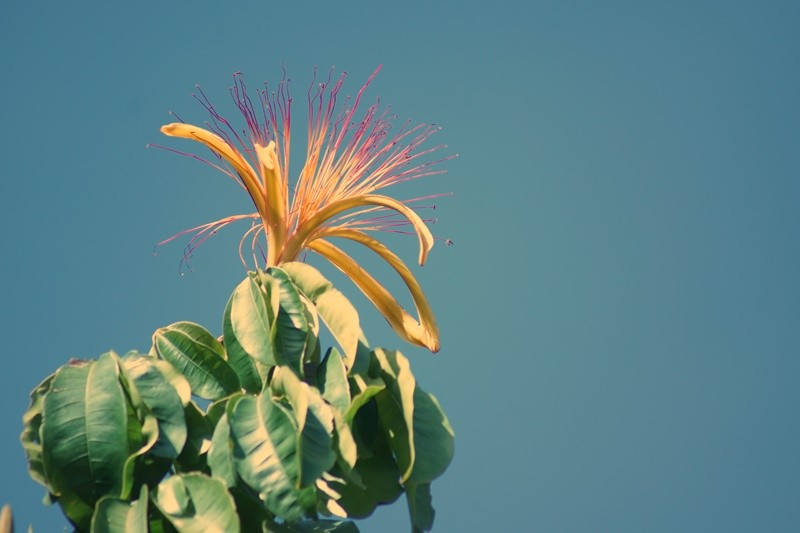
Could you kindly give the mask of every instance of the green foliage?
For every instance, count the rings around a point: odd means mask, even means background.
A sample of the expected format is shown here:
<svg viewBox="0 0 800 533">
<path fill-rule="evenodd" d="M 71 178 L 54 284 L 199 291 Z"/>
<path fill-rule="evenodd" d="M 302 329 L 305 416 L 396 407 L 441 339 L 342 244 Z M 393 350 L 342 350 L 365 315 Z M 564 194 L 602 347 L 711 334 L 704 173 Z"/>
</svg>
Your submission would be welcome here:
<svg viewBox="0 0 800 533">
<path fill-rule="evenodd" d="M 222 336 L 218 339 L 200 325 L 182 321 L 156 330 L 149 355 L 104 353 L 95 361 L 70 361 L 33 390 L 21 438 L 32 477 L 46 488 L 50 500 L 58 503 L 77 531 L 205 531 L 350 532 L 358 530 L 350 518 L 363 518 L 406 493 L 412 531 L 428 531 L 433 525 L 430 485 L 448 467 L 453 455 L 453 431 L 438 401 L 418 386 L 407 359 L 396 351 L 368 348 L 354 306 L 318 272 L 306 264 L 292 263 L 251 274 L 234 290 L 222 316 Z M 323 322 L 338 345 L 327 349 L 322 359 L 318 331 Z"/>
</svg>

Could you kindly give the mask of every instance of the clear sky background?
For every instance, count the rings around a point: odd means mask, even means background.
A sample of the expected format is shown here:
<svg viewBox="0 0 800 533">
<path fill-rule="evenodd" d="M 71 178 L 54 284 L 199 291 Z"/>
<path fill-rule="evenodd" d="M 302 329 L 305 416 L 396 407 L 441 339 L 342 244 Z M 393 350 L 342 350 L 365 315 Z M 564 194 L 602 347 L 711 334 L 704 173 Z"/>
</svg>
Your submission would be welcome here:
<svg viewBox="0 0 800 533">
<path fill-rule="evenodd" d="M 368 94 L 392 105 L 400 117 L 444 126 L 435 140 L 461 156 L 447 164 L 448 173 L 396 191 L 398 197 L 453 191 L 456 197 L 440 202 L 434 232 L 456 244 L 436 247 L 424 269 L 416 269 L 439 317 L 444 347 L 437 357 L 401 343 L 355 288 L 324 270 L 359 307 L 371 343 L 404 350 L 421 385 L 438 396 L 456 431 L 456 456 L 448 472 L 433 484 L 437 531 L 788 531 L 800 524 L 800 299 L 798 231 L 800 227 L 800 3 L 772 1 L 682 2 L 264 1 L 72 2 L 5 0 L 0 6 L 0 199 L 3 365 L 0 380 L 1 501 L 13 504 L 19 527 L 58 532 L 65 523 L 59 509 L 41 506 L 43 489 L 29 478 L 18 436 L 30 389 L 71 357 L 92 358 L 108 350 L 148 349 L 155 328 L 188 319 L 219 333 L 224 303 L 244 273 L 235 250 L 242 227 L 229 229 L 198 252 L 190 275 L 179 276 L 180 243 L 152 252 L 154 243 L 187 227 L 248 210 L 248 199 L 230 181 L 188 158 L 145 147 L 150 141 L 188 149 L 190 144 L 162 138 L 158 130 L 172 109 L 188 121 L 206 118 L 190 96 L 196 82 L 223 107 L 233 71 L 243 71 L 251 85 L 278 80 L 285 63 L 296 96 L 303 96 L 314 66 L 349 71 L 345 93 L 353 94 L 378 64 L 385 65 Z M 407 532 L 406 505 L 401 501 L 361 523 L 362 531 Z M 412 238 L 399 243 L 410 263 L 416 256 Z M 304 123 L 303 98 L 296 98 L 295 125 Z"/>
</svg>

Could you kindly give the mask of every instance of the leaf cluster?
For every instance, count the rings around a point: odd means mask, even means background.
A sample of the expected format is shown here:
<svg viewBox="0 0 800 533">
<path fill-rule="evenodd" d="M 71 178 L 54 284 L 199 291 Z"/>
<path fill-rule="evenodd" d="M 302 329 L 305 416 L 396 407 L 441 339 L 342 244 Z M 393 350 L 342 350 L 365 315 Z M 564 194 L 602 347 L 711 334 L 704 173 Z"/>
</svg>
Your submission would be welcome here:
<svg viewBox="0 0 800 533">
<path fill-rule="evenodd" d="M 104 354 L 95 360 L 71 360 L 33 390 L 21 437 L 32 477 L 47 488 L 46 500 L 58 503 L 77 531 L 175 531 L 358 532 L 350 518 L 368 517 L 378 505 L 392 503 L 405 493 L 413 531 L 427 531 L 433 526 L 430 483 L 445 471 L 453 456 L 453 431 L 437 400 L 418 386 L 406 358 L 400 352 L 369 347 L 360 328 L 358 314 L 350 302 L 312 267 L 299 262 L 250 273 L 235 289 L 224 311 L 221 338 L 196 324 L 182 321 L 155 331 L 150 353 Z M 328 329 L 337 345 L 321 351 L 320 324 Z"/>
</svg>

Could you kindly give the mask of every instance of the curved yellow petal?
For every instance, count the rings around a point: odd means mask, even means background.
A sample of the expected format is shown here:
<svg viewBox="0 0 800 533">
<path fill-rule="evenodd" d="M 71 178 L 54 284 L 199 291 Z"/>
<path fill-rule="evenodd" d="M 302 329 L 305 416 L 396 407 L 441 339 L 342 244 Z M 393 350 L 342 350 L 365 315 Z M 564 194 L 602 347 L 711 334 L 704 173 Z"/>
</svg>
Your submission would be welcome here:
<svg viewBox="0 0 800 533">
<path fill-rule="evenodd" d="M 435 354 L 440 348 L 439 330 L 431 309 L 418 283 L 403 262 L 392 252 L 377 240 L 361 232 L 354 230 L 339 229 L 327 232 L 326 236 L 344 237 L 365 245 L 377 253 L 393 267 L 403 279 L 411 292 L 415 305 L 420 316 L 420 323 L 413 317 L 397 302 L 395 298 L 354 260 L 337 247 L 321 238 L 317 238 L 307 244 L 307 248 L 318 253 L 327 259 L 349 277 L 378 309 L 393 329 L 400 337 L 413 344 L 427 348 Z"/>
<path fill-rule="evenodd" d="M 414 228 L 418 236 L 420 245 L 419 264 L 423 266 L 434 243 L 434 238 L 427 226 L 415 211 L 400 201 L 381 195 L 362 195 L 336 201 L 324 207 L 297 228 L 294 235 L 290 238 L 280 259 L 286 262 L 296 260 L 303 248 L 309 247 L 309 243 L 317 237 L 315 234 L 326 221 L 350 209 L 366 206 L 379 206 L 394 210 L 406 217 Z"/>
<path fill-rule="evenodd" d="M 434 314 L 426 297 L 421 287 L 411 271 L 401 259 L 386 246 L 378 240 L 362 231 L 352 229 L 334 228 L 323 233 L 320 237 L 339 237 L 355 241 L 369 248 L 377 254 L 393 268 L 403 280 L 411 293 L 419 318 L 419 322 L 426 331 L 428 339 L 426 346 L 436 346 L 430 349 L 434 352 L 439 350 L 439 331 Z"/>
<path fill-rule="evenodd" d="M 220 156 L 233 167 L 242 180 L 254 202 L 257 209 L 261 215 L 265 215 L 265 204 L 258 177 L 256 173 L 242 155 L 219 136 L 210 131 L 190 124 L 178 123 L 171 123 L 161 127 L 161 131 L 165 135 L 199 141 Z"/>
</svg>

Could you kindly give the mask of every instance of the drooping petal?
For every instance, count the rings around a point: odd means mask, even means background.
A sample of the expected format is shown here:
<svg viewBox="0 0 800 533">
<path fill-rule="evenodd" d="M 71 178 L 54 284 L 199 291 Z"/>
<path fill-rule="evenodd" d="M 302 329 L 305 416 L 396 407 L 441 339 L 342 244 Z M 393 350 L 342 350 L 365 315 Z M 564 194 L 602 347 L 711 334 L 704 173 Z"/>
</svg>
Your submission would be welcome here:
<svg viewBox="0 0 800 533">
<path fill-rule="evenodd" d="M 377 254 L 393 268 L 403 280 L 410 292 L 419 317 L 419 322 L 426 331 L 429 341 L 427 346 L 434 345 L 435 349 L 431 348 L 435 353 L 439 349 L 439 331 L 434 314 L 426 297 L 420 285 L 411 271 L 400 258 L 381 242 L 362 231 L 351 229 L 334 228 L 324 233 L 321 237 L 334 237 L 345 238 L 359 243 L 367 247 Z"/>
<path fill-rule="evenodd" d="M 401 276 L 411 292 L 420 317 L 419 322 L 406 311 L 388 291 L 354 260 L 340 249 L 322 238 L 317 238 L 307 244 L 307 248 L 320 254 L 348 276 L 377 308 L 397 334 L 410 343 L 427 348 L 434 353 L 438 352 L 440 347 L 439 330 L 429 304 L 416 280 L 402 261 L 387 248 L 375 239 L 355 230 L 331 230 L 328 235 L 349 238 L 367 246 L 377 253 L 393 267 Z"/>
<path fill-rule="evenodd" d="M 284 252 L 281 257 L 281 261 L 292 261 L 296 259 L 304 247 L 309 247 L 310 243 L 317 237 L 316 232 L 323 227 L 325 222 L 345 211 L 355 208 L 369 206 L 375 206 L 384 207 L 396 211 L 407 218 L 414 228 L 418 236 L 420 245 L 419 264 L 423 266 L 434 243 L 434 238 L 424 221 L 417 215 L 415 211 L 400 201 L 381 195 L 363 195 L 344 199 L 328 204 L 307 220 L 301 223 L 287 243 Z"/>
<path fill-rule="evenodd" d="M 237 173 L 241 178 L 260 214 L 265 215 L 265 202 L 257 174 L 239 152 L 232 147 L 221 137 L 205 129 L 190 124 L 178 123 L 173 123 L 162 126 L 161 131 L 165 135 L 193 140 L 200 142 L 224 159 Z"/>
</svg>

